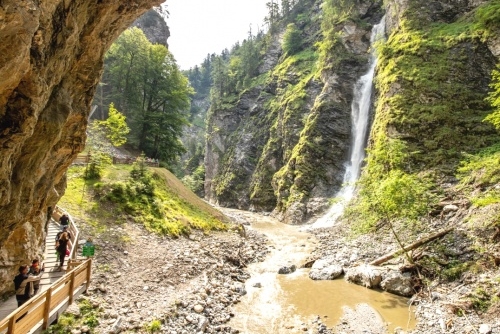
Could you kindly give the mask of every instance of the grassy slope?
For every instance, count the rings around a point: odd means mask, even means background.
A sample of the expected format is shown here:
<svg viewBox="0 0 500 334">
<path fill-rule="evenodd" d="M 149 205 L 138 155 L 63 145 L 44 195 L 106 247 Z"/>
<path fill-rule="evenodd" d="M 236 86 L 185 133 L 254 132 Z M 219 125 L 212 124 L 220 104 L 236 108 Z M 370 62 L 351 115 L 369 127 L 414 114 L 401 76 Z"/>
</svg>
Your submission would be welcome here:
<svg viewBox="0 0 500 334">
<path fill-rule="evenodd" d="M 229 220 L 221 213 L 203 201 L 188 189 L 170 172 L 161 168 L 149 169 L 153 192 L 149 195 L 138 191 L 144 184 L 139 182 L 135 182 L 129 177 L 133 166 L 121 165 L 113 165 L 106 168 L 100 181 L 84 181 L 82 178 L 84 167 L 72 166 L 68 171 L 68 184 L 65 195 L 61 199 L 58 205 L 66 209 L 73 215 L 85 221 L 95 228 L 97 233 L 104 232 L 109 224 L 124 222 L 131 219 L 139 223 L 143 223 L 150 231 L 157 233 L 176 236 L 184 233 L 188 233 L 191 228 L 207 231 L 214 230 L 224 230 Z"/>
</svg>

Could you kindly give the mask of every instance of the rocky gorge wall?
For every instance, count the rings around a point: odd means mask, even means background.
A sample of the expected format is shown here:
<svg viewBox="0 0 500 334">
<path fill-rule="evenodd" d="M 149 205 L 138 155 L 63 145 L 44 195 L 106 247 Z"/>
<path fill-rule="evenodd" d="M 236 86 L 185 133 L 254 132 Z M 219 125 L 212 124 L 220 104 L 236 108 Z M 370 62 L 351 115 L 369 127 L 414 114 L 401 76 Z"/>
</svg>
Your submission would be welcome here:
<svg viewBox="0 0 500 334">
<path fill-rule="evenodd" d="M 205 194 L 209 201 L 225 206 L 257 210 L 276 211 L 285 222 L 293 224 L 301 223 L 328 207 L 328 199 L 340 189 L 349 149 L 351 126 L 350 114 L 353 95 L 353 86 L 359 76 L 367 70 L 371 27 L 379 21 L 383 14 L 381 1 L 352 1 L 355 5 L 352 15 L 357 22 L 351 20 L 340 23 L 336 28 L 341 33 L 335 65 L 330 63 L 322 64 L 318 61 L 319 54 L 313 45 L 321 39 L 321 1 L 312 2 L 307 14 L 311 19 L 310 24 L 297 23 L 309 45 L 297 55 L 285 57 L 281 49 L 282 33 L 275 35 L 261 66 L 261 73 L 267 73 L 267 81 L 245 91 L 232 101 L 219 108 L 212 108 L 208 121 L 208 135 L 205 160 L 206 174 Z"/>
<path fill-rule="evenodd" d="M 65 172 L 73 159 L 84 147 L 86 136 L 85 132 L 92 99 L 102 71 L 104 54 L 115 38 L 139 16 L 153 6 L 160 4 L 160 0 L 121 1 L 63 0 L 5 0 L 0 3 L 0 86 L 0 218 L 0 293 L 13 291 L 12 280 L 19 266 L 42 254 L 42 247 L 49 208 L 55 205 L 65 190 Z"/>
<path fill-rule="evenodd" d="M 499 137 L 492 125 L 482 120 L 493 110 L 485 99 L 490 91 L 491 74 L 500 57 L 500 24 L 489 24 L 485 17 L 498 15 L 498 1 L 459 0 L 449 1 L 389 1 L 387 8 L 387 27 L 389 34 L 388 42 L 381 47 L 376 82 L 378 92 L 375 119 L 370 138 L 370 153 L 368 167 L 383 163 L 381 156 L 387 152 L 385 148 L 397 139 L 405 145 L 404 153 L 407 157 L 407 165 L 403 168 L 408 172 L 431 171 L 439 177 L 453 179 L 458 165 L 464 154 L 471 154 L 498 141 Z"/>
<path fill-rule="evenodd" d="M 349 18 L 335 23 L 334 31 L 339 41 L 326 63 L 318 63 L 314 46 L 294 57 L 284 57 L 281 48 L 282 34 L 276 36 L 264 58 L 260 73 L 268 73 L 267 79 L 217 108 L 212 108 L 208 121 L 208 136 L 205 160 L 206 172 L 205 194 L 209 201 L 225 206 L 274 212 L 289 224 L 302 223 L 328 207 L 328 200 L 340 189 L 350 143 L 350 112 L 353 84 L 366 69 L 371 28 L 385 12 L 388 41 L 380 47 L 380 58 L 375 80 L 377 88 L 372 99 L 375 107 L 372 113 L 374 125 L 370 134 L 368 164 L 387 164 L 385 157 L 389 143 L 393 139 L 401 140 L 408 153 L 408 172 L 429 171 L 451 179 L 463 153 L 471 153 L 498 140 L 498 135 L 490 124 L 482 121 L 492 109 L 486 101 L 492 71 L 499 58 L 499 27 L 488 20 L 488 6 L 494 6 L 495 1 L 465 0 L 421 1 L 400 0 L 379 1 L 331 1 L 335 6 L 345 2 L 352 8 Z M 303 35 L 317 42 L 326 42 L 325 33 L 320 34 L 320 24 L 302 25 L 297 23 Z M 307 14 L 312 20 L 323 15 L 317 2 L 318 10 Z"/>
</svg>

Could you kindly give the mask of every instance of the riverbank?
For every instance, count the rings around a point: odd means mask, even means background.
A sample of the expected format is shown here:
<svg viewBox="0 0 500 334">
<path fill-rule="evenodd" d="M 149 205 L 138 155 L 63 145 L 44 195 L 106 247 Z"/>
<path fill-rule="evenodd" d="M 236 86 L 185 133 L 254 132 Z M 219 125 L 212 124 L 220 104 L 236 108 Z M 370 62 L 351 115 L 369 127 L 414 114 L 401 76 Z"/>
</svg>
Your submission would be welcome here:
<svg viewBox="0 0 500 334">
<path fill-rule="evenodd" d="M 480 316 L 470 311 L 460 317 L 452 312 L 452 305 L 467 291 L 474 289 L 475 285 L 464 282 L 431 282 L 427 294 L 422 294 L 413 300 L 415 313 L 418 322 L 413 330 L 407 324 L 409 313 L 406 301 L 390 294 L 373 291 L 338 279 L 334 281 L 312 281 L 307 276 L 308 269 L 299 267 L 310 259 L 328 255 L 335 255 L 353 264 L 365 262 L 387 251 L 392 245 L 389 235 L 351 237 L 341 226 L 304 232 L 296 226 L 281 225 L 268 216 L 243 211 L 222 209 L 236 222 L 232 231 L 207 234 L 195 231 L 187 238 L 172 239 L 152 234 L 133 222 L 108 227 L 106 232 L 94 235 L 94 241 L 98 248 L 94 263 L 93 281 L 89 296 L 85 297 L 95 306 L 98 322 L 94 333 L 146 333 L 155 331 L 174 334 L 187 333 L 312 333 L 387 333 L 389 327 L 391 333 L 478 333 L 498 333 L 499 324 L 494 314 Z M 378 302 L 381 308 L 389 310 L 400 304 L 400 325 L 394 326 L 394 320 L 387 320 L 387 315 L 371 306 Z M 277 275 L 278 269 L 293 266 L 297 267 L 296 271 L 288 275 Z M 86 325 L 73 325 L 72 333 L 77 334 L 86 330 Z M 331 305 L 339 306 L 334 316 L 328 311 Z M 246 238 L 240 233 L 239 224 L 246 226 Z M 71 307 L 71 312 L 78 319 L 78 307 Z M 363 295 L 374 295 L 365 302 Z M 267 237 L 254 229 L 266 231 Z M 383 296 L 389 297 L 384 301 L 376 301 Z M 93 232 L 84 229 L 85 236 Z M 315 298 L 314 289 L 319 292 Z"/>
<path fill-rule="evenodd" d="M 479 268 L 482 272 L 458 272 L 458 276 L 451 280 L 444 279 L 445 274 L 428 272 L 420 292 L 411 298 L 410 303 L 415 306 L 416 327 L 410 331 L 406 331 L 404 327 L 396 329 L 395 333 L 424 333 L 428 334 L 449 333 L 500 333 L 499 309 L 494 306 L 484 312 L 476 309 L 477 305 L 473 305 L 475 296 L 482 291 L 485 286 L 493 284 L 497 286 L 496 293 L 500 296 L 499 284 L 500 278 L 499 268 L 494 266 Z M 311 254 L 311 259 L 318 259 L 331 257 L 335 258 L 337 263 L 346 268 L 369 262 L 381 256 L 394 250 L 398 247 L 389 231 L 381 231 L 371 234 L 353 236 L 349 228 L 341 223 L 329 228 L 312 229 L 308 231 L 316 236 L 318 244 Z M 440 249 L 448 254 L 448 263 L 456 263 L 451 261 L 452 257 L 465 263 L 474 259 L 472 239 L 474 234 L 471 225 L 458 226 L 446 238 L 418 251 L 429 257 L 439 258 L 440 254 L 435 249 Z M 384 266 L 397 269 L 403 265 L 402 256 L 385 262 Z M 355 333 L 348 325 L 353 321 L 346 321 L 335 328 L 337 332 Z M 436 220 L 431 227 L 436 228 L 440 222 Z M 456 220 L 449 219 L 451 223 L 456 224 Z"/>
</svg>

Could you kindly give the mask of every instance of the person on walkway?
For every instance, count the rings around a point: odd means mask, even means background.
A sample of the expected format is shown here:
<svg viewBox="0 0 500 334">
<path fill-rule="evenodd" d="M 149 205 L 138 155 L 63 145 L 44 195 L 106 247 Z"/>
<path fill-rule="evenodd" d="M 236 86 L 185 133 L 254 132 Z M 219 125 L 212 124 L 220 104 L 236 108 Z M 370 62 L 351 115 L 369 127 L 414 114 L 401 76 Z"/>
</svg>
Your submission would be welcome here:
<svg viewBox="0 0 500 334">
<path fill-rule="evenodd" d="M 60 265 L 58 269 L 58 271 L 62 271 L 62 267 L 63 267 L 67 249 L 68 251 L 72 246 L 71 242 L 68 237 L 68 233 L 67 232 L 63 232 L 60 236 L 58 240 L 56 242 L 56 249 L 59 255 L 59 259 Z"/>
<path fill-rule="evenodd" d="M 29 276 L 29 265 L 23 265 L 19 267 L 19 274 L 14 278 L 14 282 L 16 293 L 16 299 L 19 307 L 31 298 L 34 294 L 34 289 L 33 282 L 40 280 L 41 274 L 34 276 Z"/>
<path fill-rule="evenodd" d="M 69 240 L 73 239 L 71 238 L 71 234 L 68 230 L 68 226 L 64 226 L 62 230 L 63 231 L 58 232 L 55 238 L 56 243 L 57 242 L 62 234 L 63 233 L 67 233 L 68 237 Z"/>
<path fill-rule="evenodd" d="M 32 264 L 29 269 L 29 275 L 33 276 L 37 276 L 44 272 L 44 263 L 41 267 L 40 264 L 40 263 L 38 259 L 34 259 L 32 262 Z M 40 286 L 40 281 L 35 281 L 33 282 L 34 294 L 37 294 L 38 291 Z"/>
<path fill-rule="evenodd" d="M 67 214 L 64 214 L 60 217 L 59 222 L 61 226 L 61 229 L 62 231 L 65 226 L 67 227 L 69 224 L 69 218 Z"/>
</svg>

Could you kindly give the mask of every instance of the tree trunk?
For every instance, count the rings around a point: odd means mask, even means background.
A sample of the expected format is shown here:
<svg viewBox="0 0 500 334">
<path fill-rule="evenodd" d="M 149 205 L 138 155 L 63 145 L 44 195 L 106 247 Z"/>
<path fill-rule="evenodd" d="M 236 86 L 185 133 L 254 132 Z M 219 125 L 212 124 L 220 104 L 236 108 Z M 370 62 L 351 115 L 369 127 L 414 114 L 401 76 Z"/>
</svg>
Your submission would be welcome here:
<svg viewBox="0 0 500 334">
<path fill-rule="evenodd" d="M 413 243 L 407 246 L 403 249 L 399 249 L 396 251 L 390 253 L 378 258 L 368 264 L 373 265 L 379 265 L 397 256 L 403 252 L 407 252 L 427 243 L 434 240 L 442 237 L 454 229 L 454 227 L 452 227 L 438 232 L 427 237 L 420 239 Z"/>
</svg>

